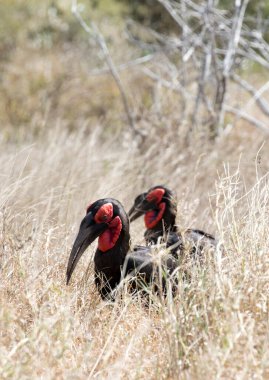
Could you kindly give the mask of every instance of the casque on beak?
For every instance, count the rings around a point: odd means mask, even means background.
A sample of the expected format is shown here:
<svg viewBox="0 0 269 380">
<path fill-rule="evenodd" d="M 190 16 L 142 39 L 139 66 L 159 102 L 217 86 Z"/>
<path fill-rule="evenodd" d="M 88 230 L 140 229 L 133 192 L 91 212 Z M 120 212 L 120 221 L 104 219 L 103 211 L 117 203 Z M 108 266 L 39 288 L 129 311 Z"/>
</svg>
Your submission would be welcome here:
<svg viewBox="0 0 269 380">
<path fill-rule="evenodd" d="M 92 213 L 90 211 L 85 217 L 82 221 L 80 227 L 79 231 L 70 254 L 66 275 L 67 277 L 67 286 L 71 278 L 73 272 L 78 262 L 82 255 L 90 244 L 100 235 L 105 231 L 107 227 L 107 223 L 95 223 L 93 219 Z"/>
</svg>

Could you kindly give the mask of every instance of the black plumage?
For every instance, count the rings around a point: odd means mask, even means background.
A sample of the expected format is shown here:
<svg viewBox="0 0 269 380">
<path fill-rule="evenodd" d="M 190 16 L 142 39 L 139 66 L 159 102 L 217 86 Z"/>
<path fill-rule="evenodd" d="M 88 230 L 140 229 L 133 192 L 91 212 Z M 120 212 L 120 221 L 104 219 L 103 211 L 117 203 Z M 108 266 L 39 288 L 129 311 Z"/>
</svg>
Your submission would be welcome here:
<svg viewBox="0 0 269 380">
<path fill-rule="evenodd" d="M 71 252 L 67 268 L 67 284 L 68 284 L 77 263 L 85 250 L 94 240 L 98 238 L 98 247 L 94 256 L 94 261 L 95 283 L 102 297 L 105 298 L 113 291 L 125 276 L 132 275 L 141 280 L 145 284 L 149 284 L 155 280 L 158 275 L 158 268 L 152 255 L 149 247 L 141 247 L 133 252 L 129 252 L 130 245 L 129 222 L 128 216 L 120 202 L 111 198 L 107 198 L 98 200 L 89 206 L 86 215 L 81 223 L 79 231 Z M 171 274 L 176 269 L 177 265 L 176 261 L 171 257 L 164 258 L 161 265 L 162 269 L 167 269 L 166 273 Z M 132 289 L 136 290 L 138 282 L 132 280 Z"/>
<path fill-rule="evenodd" d="M 171 190 L 163 186 L 159 185 L 151 188 L 147 192 L 143 193 L 136 197 L 133 205 L 129 211 L 130 222 L 145 214 L 146 230 L 144 234 L 145 238 L 147 244 L 156 244 L 161 241 L 165 243 L 167 248 L 169 248 L 174 257 L 179 258 L 181 254 L 185 251 L 186 247 L 191 247 L 190 251 L 192 256 L 201 257 L 203 251 L 205 247 L 217 247 L 218 241 L 210 234 L 198 229 L 188 229 L 180 232 L 176 224 L 177 206 L 176 198 Z"/>
</svg>

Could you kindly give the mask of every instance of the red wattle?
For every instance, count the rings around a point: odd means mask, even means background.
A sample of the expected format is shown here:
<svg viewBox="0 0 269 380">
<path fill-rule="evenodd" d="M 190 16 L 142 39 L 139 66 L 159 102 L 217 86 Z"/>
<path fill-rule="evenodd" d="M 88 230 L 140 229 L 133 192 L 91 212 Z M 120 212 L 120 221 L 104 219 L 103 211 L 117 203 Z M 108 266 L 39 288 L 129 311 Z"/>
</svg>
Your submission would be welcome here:
<svg viewBox="0 0 269 380">
<path fill-rule="evenodd" d="M 103 252 L 105 252 L 109 250 L 114 247 L 118 239 L 122 229 L 122 222 L 119 216 L 116 216 L 108 225 L 108 229 L 102 233 L 99 237 L 98 242 L 98 249 Z"/>
<path fill-rule="evenodd" d="M 165 202 L 163 202 L 159 204 L 159 208 L 158 211 L 154 211 L 150 211 L 146 213 L 144 219 L 146 228 L 149 229 L 150 229 L 154 228 L 161 219 L 162 219 L 166 206 Z M 157 212 L 157 214 L 155 213 Z"/>
</svg>

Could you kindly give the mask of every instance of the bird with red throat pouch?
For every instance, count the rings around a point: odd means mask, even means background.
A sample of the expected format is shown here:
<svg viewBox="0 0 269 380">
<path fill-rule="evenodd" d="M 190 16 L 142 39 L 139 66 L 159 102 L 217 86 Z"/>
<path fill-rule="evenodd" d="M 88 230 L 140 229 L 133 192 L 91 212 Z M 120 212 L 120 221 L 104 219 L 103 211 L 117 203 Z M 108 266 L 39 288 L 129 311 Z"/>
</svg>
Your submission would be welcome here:
<svg viewBox="0 0 269 380">
<path fill-rule="evenodd" d="M 161 286 L 165 286 L 166 279 L 174 273 L 177 268 L 177 263 L 171 255 L 164 257 L 161 263 L 161 267 L 156 266 L 154 258 L 149 247 L 141 247 L 134 252 L 130 252 L 130 242 L 129 219 L 122 205 L 118 200 L 111 198 L 104 198 L 91 203 L 87 208 L 86 215 L 81 222 L 78 234 L 73 245 L 68 262 L 66 275 L 68 284 L 75 269 L 81 257 L 87 248 L 98 238 L 98 243 L 94 258 L 94 268 L 95 284 L 102 298 L 106 298 L 113 293 L 124 278 L 132 276 L 141 280 L 139 281 L 132 281 L 132 291 L 139 290 L 139 284 L 148 285 L 153 283 L 159 277 L 160 271 L 167 274 L 163 278 Z"/>
<path fill-rule="evenodd" d="M 191 246 L 190 252 L 193 257 L 201 257 L 203 251 L 206 247 L 215 249 L 219 243 L 214 237 L 214 236 L 199 229 L 188 229 L 181 231 L 176 224 L 177 210 L 177 202 L 175 194 L 165 186 L 159 185 L 151 188 L 147 191 L 139 195 L 135 198 L 134 203 L 128 213 L 131 222 L 144 215 L 144 221 L 146 229 L 144 236 L 147 244 L 157 244 L 159 241 L 165 243 L 167 248 L 169 248 L 173 256 L 178 259 L 185 251 L 186 246 Z"/>
</svg>

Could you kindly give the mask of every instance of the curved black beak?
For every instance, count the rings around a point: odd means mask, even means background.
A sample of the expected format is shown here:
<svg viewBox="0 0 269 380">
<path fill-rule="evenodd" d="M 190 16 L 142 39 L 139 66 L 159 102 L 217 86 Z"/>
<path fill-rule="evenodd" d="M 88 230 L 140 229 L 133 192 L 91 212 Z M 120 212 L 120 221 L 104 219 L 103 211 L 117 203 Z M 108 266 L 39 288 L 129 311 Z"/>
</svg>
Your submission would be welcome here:
<svg viewBox="0 0 269 380">
<path fill-rule="evenodd" d="M 144 214 L 147 210 L 143 210 L 142 205 L 141 203 L 139 206 L 137 206 L 134 204 L 129 211 L 128 214 L 130 221 L 131 222 L 135 220 Z"/>
<path fill-rule="evenodd" d="M 94 223 L 91 212 L 82 220 L 78 234 L 72 248 L 69 259 L 66 273 L 67 279 L 67 286 L 71 278 L 73 272 L 79 260 L 84 252 L 87 248 L 101 233 L 105 231 L 107 227 L 107 223 Z"/>
<path fill-rule="evenodd" d="M 140 199 L 135 201 L 134 204 L 129 211 L 128 214 L 130 221 L 131 222 L 135 220 L 139 217 L 147 213 L 148 211 L 153 210 L 157 207 L 156 206 L 154 203 L 147 201 L 144 194 L 140 195 L 142 196 L 139 196 Z"/>
</svg>

